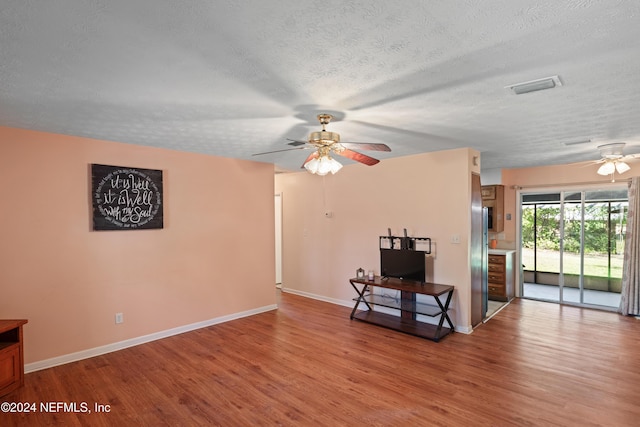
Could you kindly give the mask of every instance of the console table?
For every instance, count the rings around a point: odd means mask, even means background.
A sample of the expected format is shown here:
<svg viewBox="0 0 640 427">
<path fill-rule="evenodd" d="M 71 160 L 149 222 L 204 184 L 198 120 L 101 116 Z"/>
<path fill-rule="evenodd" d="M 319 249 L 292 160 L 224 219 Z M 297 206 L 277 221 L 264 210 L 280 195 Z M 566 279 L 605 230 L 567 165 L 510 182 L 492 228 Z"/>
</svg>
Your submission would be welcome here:
<svg viewBox="0 0 640 427">
<path fill-rule="evenodd" d="M 444 285 L 392 278 L 384 278 L 377 276 L 372 280 L 365 278 L 355 278 L 349 280 L 359 297 L 354 298 L 355 305 L 351 313 L 350 318 L 392 329 L 438 342 L 442 337 L 454 331 L 454 326 L 448 314 L 449 305 L 451 301 L 454 290 L 453 286 Z M 396 298 L 377 293 L 371 293 L 371 287 L 395 290 L 400 291 L 400 298 Z M 395 309 L 400 311 L 400 316 L 385 313 L 373 310 L 373 305 Z M 416 320 L 418 314 L 436 318 L 440 317 L 437 325 L 423 322 Z M 417 294 L 433 297 L 435 305 L 418 302 L 416 298 Z M 359 304 L 364 304 L 368 310 L 358 310 Z M 445 319 L 449 327 L 443 326 Z M 445 300 L 443 304 L 441 300 L 442 296 Z"/>
<path fill-rule="evenodd" d="M 9 393 L 24 385 L 24 365 L 23 342 L 22 326 L 27 323 L 27 320 L 22 319 L 18 320 L 0 320 L 0 397 Z"/>
</svg>

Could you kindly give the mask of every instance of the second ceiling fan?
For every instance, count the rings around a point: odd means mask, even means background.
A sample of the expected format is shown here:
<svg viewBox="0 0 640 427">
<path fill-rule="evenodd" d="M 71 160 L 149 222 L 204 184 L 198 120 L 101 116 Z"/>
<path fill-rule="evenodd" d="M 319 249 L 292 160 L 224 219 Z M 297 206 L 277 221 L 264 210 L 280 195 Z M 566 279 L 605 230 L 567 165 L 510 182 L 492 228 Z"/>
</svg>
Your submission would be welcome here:
<svg viewBox="0 0 640 427">
<path fill-rule="evenodd" d="M 312 173 L 320 175 L 325 175 L 330 172 L 334 174 L 343 166 L 331 157 L 331 153 L 351 159 L 369 166 L 379 163 L 379 160 L 361 153 L 351 150 L 353 149 L 391 152 L 391 150 L 386 144 L 376 143 L 340 142 L 340 136 L 338 133 L 326 131 L 326 127 L 330 122 L 333 117 L 329 114 L 319 114 L 317 117 L 322 127 L 322 131 L 312 132 L 307 141 L 303 141 L 288 139 L 292 148 L 261 153 L 253 154 L 258 155 L 301 149 L 314 149 L 316 150 L 307 157 L 302 166 Z"/>
<path fill-rule="evenodd" d="M 600 152 L 601 159 L 595 163 L 600 163 L 601 165 L 597 171 L 598 174 L 604 176 L 611 175 L 612 179 L 612 182 L 615 182 L 615 173 L 622 174 L 630 170 L 631 169 L 627 162 L 635 160 L 639 158 L 640 154 L 623 155 L 623 150 L 626 143 L 612 143 L 601 145 L 597 147 Z"/>
</svg>

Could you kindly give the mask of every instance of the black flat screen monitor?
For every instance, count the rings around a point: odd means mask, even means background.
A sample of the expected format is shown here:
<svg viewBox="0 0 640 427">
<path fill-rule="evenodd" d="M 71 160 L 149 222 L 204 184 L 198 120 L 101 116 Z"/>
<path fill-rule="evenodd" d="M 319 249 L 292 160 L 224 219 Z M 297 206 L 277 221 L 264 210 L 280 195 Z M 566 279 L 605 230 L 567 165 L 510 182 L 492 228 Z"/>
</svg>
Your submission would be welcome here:
<svg viewBox="0 0 640 427">
<path fill-rule="evenodd" d="M 399 278 L 424 282 L 425 280 L 425 252 L 413 250 L 380 249 L 381 269 L 381 276 Z"/>
</svg>

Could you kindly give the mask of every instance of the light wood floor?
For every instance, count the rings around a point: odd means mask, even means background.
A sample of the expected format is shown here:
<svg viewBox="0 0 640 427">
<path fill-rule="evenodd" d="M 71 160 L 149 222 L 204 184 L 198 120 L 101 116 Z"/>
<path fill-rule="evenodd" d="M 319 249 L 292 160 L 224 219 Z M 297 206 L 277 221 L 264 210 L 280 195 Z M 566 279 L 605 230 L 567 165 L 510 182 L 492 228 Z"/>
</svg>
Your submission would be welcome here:
<svg viewBox="0 0 640 427">
<path fill-rule="evenodd" d="M 225 426 L 286 425 L 299 426 L 418 426 L 429 425 L 456 426 L 551 426 L 638 426 L 640 422 L 640 320 L 611 313 L 525 300 L 515 301 L 470 335 L 453 334 L 436 343 L 348 319 L 350 309 L 284 293 L 278 310 L 176 336 L 102 356 L 25 375 L 25 387 L 3 398 L 0 402 L 86 402 L 92 411 L 94 403 L 110 405 L 110 413 L 58 413 L 0 414 L 1 426 L 75 425 L 106 426 L 218 425 Z"/>
</svg>

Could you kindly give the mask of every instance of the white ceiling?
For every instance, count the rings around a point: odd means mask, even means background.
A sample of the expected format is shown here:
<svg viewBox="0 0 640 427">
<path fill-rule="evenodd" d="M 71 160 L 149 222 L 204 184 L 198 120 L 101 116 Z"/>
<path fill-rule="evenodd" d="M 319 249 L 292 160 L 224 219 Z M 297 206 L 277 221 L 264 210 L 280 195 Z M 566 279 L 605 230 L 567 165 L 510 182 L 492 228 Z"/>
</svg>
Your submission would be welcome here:
<svg viewBox="0 0 640 427">
<path fill-rule="evenodd" d="M 309 132 L 320 130 L 315 114 L 328 111 L 337 117 L 327 129 L 340 133 L 343 141 L 387 143 L 392 153 L 367 152 L 378 159 L 460 147 L 473 147 L 481 152 L 483 169 L 557 164 L 598 159 L 598 144 L 626 141 L 625 155 L 640 150 L 640 1 L 538 0 L 477 1 L 465 0 L 334 1 L 284 0 L 107 0 L 0 0 L 0 125 L 276 163 L 279 168 L 298 170 L 307 153 L 295 151 L 252 157 L 252 153 L 288 148 L 286 138 L 305 139 Z M 516 96 L 504 86 L 559 74 L 562 87 Z"/>
</svg>

